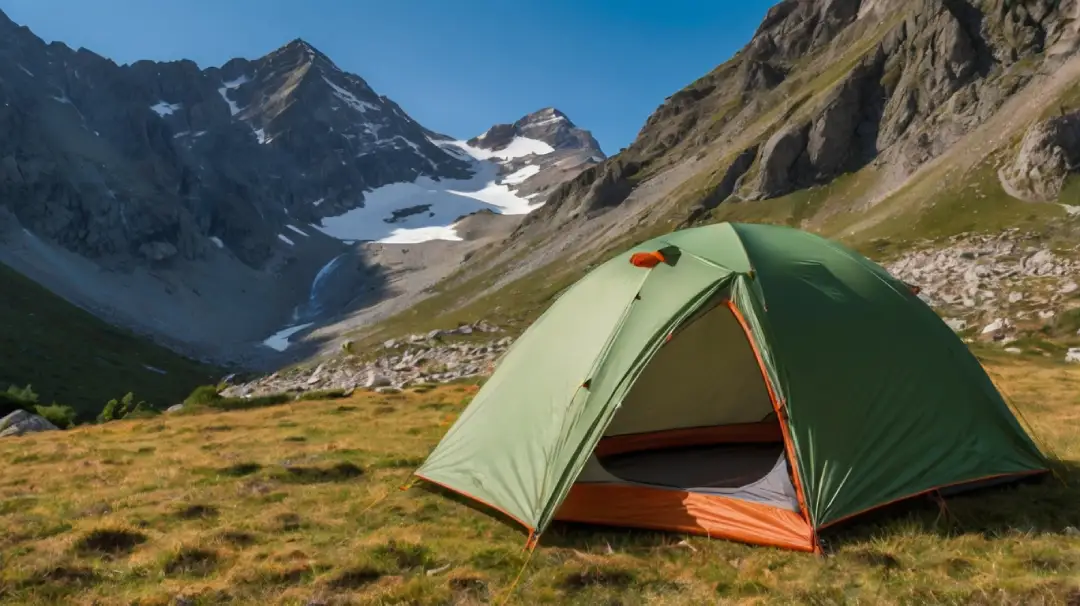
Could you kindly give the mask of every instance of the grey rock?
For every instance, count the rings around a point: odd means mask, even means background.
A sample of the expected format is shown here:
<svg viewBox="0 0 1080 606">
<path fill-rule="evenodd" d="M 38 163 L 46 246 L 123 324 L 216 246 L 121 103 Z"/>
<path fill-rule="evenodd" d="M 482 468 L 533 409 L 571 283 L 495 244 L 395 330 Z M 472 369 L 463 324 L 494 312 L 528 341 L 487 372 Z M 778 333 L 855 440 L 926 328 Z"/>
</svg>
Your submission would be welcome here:
<svg viewBox="0 0 1080 606">
<path fill-rule="evenodd" d="M 17 410 L 0 419 L 0 438 L 15 436 L 20 436 L 30 433 L 34 433 L 59 430 L 59 428 L 41 416 L 36 415 L 23 410 Z"/>
<path fill-rule="evenodd" d="M 325 368 L 325 364 L 320 364 L 305 382 L 309 385 L 312 385 L 319 382 L 322 379 L 321 374 L 324 368 Z"/>
<path fill-rule="evenodd" d="M 1069 348 L 1066 354 L 1065 358 L 1065 362 L 1072 363 L 1080 363 L 1080 348 L 1073 347 L 1075 348 Z"/>
<path fill-rule="evenodd" d="M 1053 117 L 1033 125 L 1026 133 L 1014 160 L 1002 173 L 1014 190 L 1023 193 L 1032 200 L 1045 201 L 1057 200 L 1060 195 L 1066 178 L 1072 173 L 1080 172 L 1080 111 Z"/>
<path fill-rule="evenodd" d="M 363 383 L 363 386 L 370 389 L 389 386 L 391 384 L 391 380 L 387 377 L 373 370 L 369 371 Z"/>
<path fill-rule="evenodd" d="M 947 318 L 943 320 L 953 331 L 958 332 L 963 331 L 967 326 L 967 322 L 964 320 L 952 318 Z"/>
<path fill-rule="evenodd" d="M 186 407 L 181 403 L 177 404 L 171 406 L 166 409 L 165 413 L 174 413 L 182 411 Z"/>
</svg>

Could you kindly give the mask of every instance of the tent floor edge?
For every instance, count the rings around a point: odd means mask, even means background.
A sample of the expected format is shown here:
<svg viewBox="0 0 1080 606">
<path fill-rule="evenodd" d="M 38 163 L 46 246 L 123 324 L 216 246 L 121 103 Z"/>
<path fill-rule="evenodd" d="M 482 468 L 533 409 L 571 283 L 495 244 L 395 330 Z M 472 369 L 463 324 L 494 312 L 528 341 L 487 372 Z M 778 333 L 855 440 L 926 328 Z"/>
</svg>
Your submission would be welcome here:
<svg viewBox="0 0 1080 606">
<path fill-rule="evenodd" d="M 756 545 L 770 546 L 804 552 L 814 552 L 815 541 L 812 527 L 799 512 L 723 496 L 668 489 L 597 483 L 575 484 L 555 515 L 556 521 L 677 532 Z"/>
</svg>

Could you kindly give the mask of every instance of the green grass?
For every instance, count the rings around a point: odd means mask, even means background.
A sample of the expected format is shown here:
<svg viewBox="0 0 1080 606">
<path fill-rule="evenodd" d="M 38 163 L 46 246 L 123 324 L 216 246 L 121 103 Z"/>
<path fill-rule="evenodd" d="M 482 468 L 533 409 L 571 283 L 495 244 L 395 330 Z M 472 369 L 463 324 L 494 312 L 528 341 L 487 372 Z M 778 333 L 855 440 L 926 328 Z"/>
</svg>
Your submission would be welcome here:
<svg viewBox="0 0 1080 606">
<path fill-rule="evenodd" d="M 110 326 L 89 313 L 71 304 L 6 266 L 0 265 L 0 337 L 0 391 L 10 385 L 31 385 L 43 404 L 55 402 L 73 407 L 84 421 L 94 418 L 108 400 L 120 397 L 129 392 L 159 407 L 178 403 L 197 385 L 213 380 L 219 371 L 209 366 L 192 361 L 119 328 Z M 164 374 L 150 370 L 147 366 L 161 370 Z"/>
<path fill-rule="evenodd" d="M 863 244 L 882 238 L 910 241 L 940 239 L 965 232 L 996 233 L 1012 228 L 1049 234 L 1070 229 L 1064 210 L 1058 204 L 1026 202 L 1009 196 L 1002 187 L 997 174 L 996 162 L 998 158 L 992 154 L 963 174 L 927 175 L 923 180 L 938 184 L 926 197 L 916 197 L 913 185 L 904 188 L 865 213 L 852 213 L 835 221 L 831 228 L 841 239 L 853 244 Z M 852 233 L 846 230 L 850 225 L 876 213 L 883 217 L 871 227 Z"/>
<path fill-rule="evenodd" d="M 0 602 L 7 604 L 175 604 L 180 596 L 194 603 L 329 604 L 499 604 L 526 562 L 524 530 L 429 485 L 398 491 L 475 393 L 475 386 L 451 385 L 420 393 L 382 394 L 359 392 L 341 400 L 292 402 L 269 408 L 119 421 L 0 443 L 0 554 Z M 510 604 L 913 604 L 917 603 L 1068 604 L 1080 597 L 1080 543 L 1068 528 L 1080 528 L 1080 441 L 1074 429 L 1080 418 L 1080 369 L 998 355 L 987 367 L 1047 447 L 1065 462 L 1068 487 L 1052 481 L 949 498 L 947 518 L 928 501 L 886 511 L 822 535 L 830 554 L 824 557 L 671 533 L 557 523 L 545 533 L 515 589 Z"/>
</svg>

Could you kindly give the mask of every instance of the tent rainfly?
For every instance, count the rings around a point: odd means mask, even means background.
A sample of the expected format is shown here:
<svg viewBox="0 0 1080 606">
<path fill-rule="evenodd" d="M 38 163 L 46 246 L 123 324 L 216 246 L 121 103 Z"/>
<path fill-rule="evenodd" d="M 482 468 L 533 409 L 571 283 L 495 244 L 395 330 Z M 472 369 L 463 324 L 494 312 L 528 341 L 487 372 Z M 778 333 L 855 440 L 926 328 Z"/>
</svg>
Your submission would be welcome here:
<svg viewBox="0 0 1080 606">
<path fill-rule="evenodd" d="M 416 476 L 493 508 L 528 528 L 531 546 L 554 520 L 676 531 L 805 551 L 819 550 L 818 531 L 873 509 L 918 495 L 959 491 L 1047 472 L 1049 462 L 1022 428 L 978 361 L 947 325 L 906 285 L 872 262 L 835 242 L 789 227 L 726 223 L 678 231 L 646 242 L 597 267 L 563 294 L 513 345 L 493 375 L 417 471 Z"/>
</svg>

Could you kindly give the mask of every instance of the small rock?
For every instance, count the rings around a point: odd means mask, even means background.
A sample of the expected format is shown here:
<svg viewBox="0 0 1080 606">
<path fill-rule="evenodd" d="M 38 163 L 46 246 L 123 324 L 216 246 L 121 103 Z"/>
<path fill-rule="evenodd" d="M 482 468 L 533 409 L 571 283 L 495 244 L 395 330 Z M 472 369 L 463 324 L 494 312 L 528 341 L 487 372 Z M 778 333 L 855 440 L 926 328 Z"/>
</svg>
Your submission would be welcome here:
<svg viewBox="0 0 1080 606">
<path fill-rule="evenodd" d="M 166 409 L 165 413 L 175 413 L 184 410 L 184 404 L 180 403 L 181 404 L 176 404 L 171 406 Z"/>
<path fill-rule="evenodd" d="M 382 343 L 383 348 L 388 349 L 393 349 L 397 347 L 397 341 L 392 339 L 386 341 Z"/>
<path fill-rule="evenodd" d="M 391 384 L 391 380 L 387 377 L 371 369 L 368 373 L 364 383 L 364 387 L 370 389 L 389 386 Z"/>
<path fill-rule="evenodd" d="M 1080 363 L 1080 348 L 1070 348 L 1067 352 L 1065 357 L 1065 361 L 1071 363 Z"/>
<path fill-rule="evenodd" d="M 434 340 L 439 338 L 443 335 L 443 331 L 439 329 L 436 329 L 429 332 L 426 336 L 427 340 Z"/>
<path fill-rule="evenodd" d="M 958 332 L 962 331 L 967 328 L 967 323 L 965 320 L 952 318 L 945 318 L 944 321 L 954 332 Z"/>
<path fill-rule="evenodd" d="M 1060 288 L 1058 292 L 1062 294 L 1068 294 L 1077 291 L 1080 287 L 1076 282 L 1068 282 Z"/>
<path fill-rule="evenodd" d="M 325 366 L 325 363 L 319 365 L 306 382 L 307 385 L 312 385 L 318 382 L 321 378 L 321 374 Z"/>
<path fill-rule="evenodd" d="M 1018 348 L 1014 347 L 1007 347 L 1004 351 L 1008 353 L 1015 354 L 1021 354 L 1022 350 Z"/>
<path fill-rule="evenodd" d="M 1018 292 L 1009 293 L 1008 300 L 1009 303 L 1016 303 L 1022 301 L 1024 297 L 1022 293 Z"/>
<path fill-rule="evenodd" d="M 1051 310 L 1045 310 L 1037 312 L 1040 319 L 1047 320 L 1052 318 L 1055 316 L 1055 312 Z"/>
<path fill-rule="evenodd" d="M 982 329 L 981 334 L 996 333 L 1002 331 L 1008 327 L 1008 322 L 1006 319 L 1002 319 L 998 318 L 1000 319 L 996 319 Z"/>
</svg>

